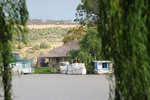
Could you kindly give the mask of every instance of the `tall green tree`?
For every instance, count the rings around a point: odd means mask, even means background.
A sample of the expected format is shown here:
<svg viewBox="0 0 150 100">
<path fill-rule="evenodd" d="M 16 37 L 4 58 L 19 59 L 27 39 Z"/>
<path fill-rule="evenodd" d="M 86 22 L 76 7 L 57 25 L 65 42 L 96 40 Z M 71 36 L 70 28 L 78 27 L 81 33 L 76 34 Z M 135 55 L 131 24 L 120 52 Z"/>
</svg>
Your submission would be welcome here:
<svg viewBox="0 0 150 100">
<path fill-rule="evenodd" d="M 85 65 L 90 65 L 92 61 L 94 61 L 95 58 L 100 59 L 98 60 L 102 59 L 101 56 L 101 40 L 102 39 L 98 38 L 98 33 L 96 29 L 92 28 L 88 28 L 88 29 L 85 36 L 83 38 L 79 43 L 80 47 L 80 49 L 76 51 L 74 51 L 74 50 L 70 52 L 71 55 L 70 60 L 76 58 L 77 58 L 79 63 L 80 62 L 87 64 Z"/>
<path fill-rule="evenodd" d="M 150 100 L 150 57 L 149 59 L 150 53 L 150 37 L 150 4 L 150 0 L 99 0 L 99 16 L 100 20 L 99 27 L 99 33 L 102 39 L 102 48 L 103 56 L 107 59 L 112 59 L 114 62 L 114 71 L 115 81 L 114 88 L 111 88 L 112 92 L 110 94 L 110 99 L 121 100 Z"/>
<path fill-rule="evenodd" d="M 94 25 L 98 23 L 97 22 L 99 19 L 98 13 L 99 15 L 98 7 L 99 9 L 98 4 L 98 0 L 81 0 L 81 3 L 78 5 L 76 11 L 77 9 L 76 15 L 76 19 L 74 20 L 78 22 L 82 25 L 86 25 L 87 24 L 91 26 L 96 26 Z"/>
<path fill-rule="evenodd" d="M 24 0 L 1 0 L 0 3 L 0 70 L 2 74 L 2 81 L 4 93 L 4 100 L 12 100 L 11 95 L 11 89 L 12 83 L 11 85 L 12 78 L 11 73 L 11 69 L 9 65 L 10 65 L 12 57 L 12 53 L 10 43 L 12 40 L 12 36 L 14 32 L 15 31 L 24 38 L 25 36 L 26 27 L 25 29 L 26 22 L 28 18 L 28 14 L 26 6 L 26 1 Z"/>
</svg>

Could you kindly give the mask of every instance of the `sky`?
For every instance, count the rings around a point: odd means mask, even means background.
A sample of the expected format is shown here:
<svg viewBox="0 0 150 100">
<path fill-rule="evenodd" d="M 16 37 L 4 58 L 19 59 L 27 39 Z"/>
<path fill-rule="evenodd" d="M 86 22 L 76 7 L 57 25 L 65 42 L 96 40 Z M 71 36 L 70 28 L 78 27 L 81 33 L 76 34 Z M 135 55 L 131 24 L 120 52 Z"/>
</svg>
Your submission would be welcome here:
<svg viewBox="0 0 150 100">
<path fill-rule="evenodd" d="M 75 19 L 75 15 L 76 9 L 78 5 L 81 1 L 82 0 L 26 0 L 28 10 L 29 14 L 29 18 L 32 19 L 40 19 L 47 20 L 45 19 L 60 20 L 73 20 Z"/>
</svg>

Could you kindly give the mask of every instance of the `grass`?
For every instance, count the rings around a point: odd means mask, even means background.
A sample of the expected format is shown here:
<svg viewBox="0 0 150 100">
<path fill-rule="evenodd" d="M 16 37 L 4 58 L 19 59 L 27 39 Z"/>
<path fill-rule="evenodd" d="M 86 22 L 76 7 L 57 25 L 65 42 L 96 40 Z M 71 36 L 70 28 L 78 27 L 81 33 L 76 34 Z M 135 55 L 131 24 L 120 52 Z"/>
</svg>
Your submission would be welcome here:
<svg viewBox="0 0 150 100">
<path fill-rule="evenodd" d="M 35 66 L 34 71 L 34 73 L 37 74 L 49 74 L 53 73 L 58 72 L 58 68 L 46 67 L 40 68 L 36 68 Z"/>
</svg>

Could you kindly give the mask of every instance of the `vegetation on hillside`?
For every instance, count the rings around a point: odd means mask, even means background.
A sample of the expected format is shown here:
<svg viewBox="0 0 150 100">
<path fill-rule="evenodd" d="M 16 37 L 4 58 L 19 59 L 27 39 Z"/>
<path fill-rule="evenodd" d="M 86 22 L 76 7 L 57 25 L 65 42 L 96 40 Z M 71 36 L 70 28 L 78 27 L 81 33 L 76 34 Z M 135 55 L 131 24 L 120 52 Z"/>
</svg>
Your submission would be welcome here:
<svg viewBox="0 0 150 100">
<path fill-rule="evenodd" d="M 69 29 L 67 33 L 66 31 L 66 35 L 65 33 L 64 37 L 62 41 L 65 43 L 67 43 L 69 41 L 74 41 L 78 42 L 81 41 L 86 32 L 86 27 L 74 27 L 70 29 Z"/>
<path fill-rule="evenodd" d="M 18 34 L 13 34 L 13 38 L 12 41 L 11 46 L 13 49 L 13 51 L 16 51 L 21 53 L 22 57 L 28 58 L 29 57 L 35 58 L 33 59 L 36 60 L 38 56 L 40 56 L 42 54 L 47 52 L 51 49 L 54 49 L 50 47 L 54 47 L 54 46 L 51 46 L 51 44 L 58 44 L 58 43 L 62 44 L 62 40 L 64 35 L 66 34 L 69 29 L 69 28 L 54 27 L 54 28 L 38 29 L 29 29 L 25 39 L 26 39 L 26 44 L 23 44 L 23 42 L 22 37 L 18 36 L 16 35 Z M 46 49 L 48 50 L 43 50 Z M 56 47 L 57 47 L 56 45 L 55 48 Z"/>
<path fill-rule="evenodd" d="M 66 34 L 69 29 L 69 28 L 54 27 L 54 28 L 39 29 L 30 29 L 28 30 L 28 34 L 26 35 L 26 39 L 28 44 L 32 42 L 32 43 L 36 41 L 40 41 L 45 40 L 51 42 L 58 42 L 62 41 L 63 36 Z M 13 41 L 15 44 L 21 42 L 23 42 L 20 37 L 16 36 L 18 35 L 13 35 Z"/>
</svg>

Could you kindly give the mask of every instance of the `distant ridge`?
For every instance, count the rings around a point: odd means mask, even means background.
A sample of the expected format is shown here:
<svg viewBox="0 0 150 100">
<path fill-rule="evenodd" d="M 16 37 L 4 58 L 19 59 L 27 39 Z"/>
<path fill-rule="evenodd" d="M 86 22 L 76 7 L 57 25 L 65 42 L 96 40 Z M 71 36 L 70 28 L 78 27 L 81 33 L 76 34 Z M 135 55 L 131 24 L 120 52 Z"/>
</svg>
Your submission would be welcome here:
<svg viewBox="0 0 150 100">
<path fill-rule="evenodd" d="M 30 29 L 38 29 L 51 28 L 56 27 L 67 28 L 78 27 L 80 25 L 28 25 L 26 26 Z"/>
</svg>

